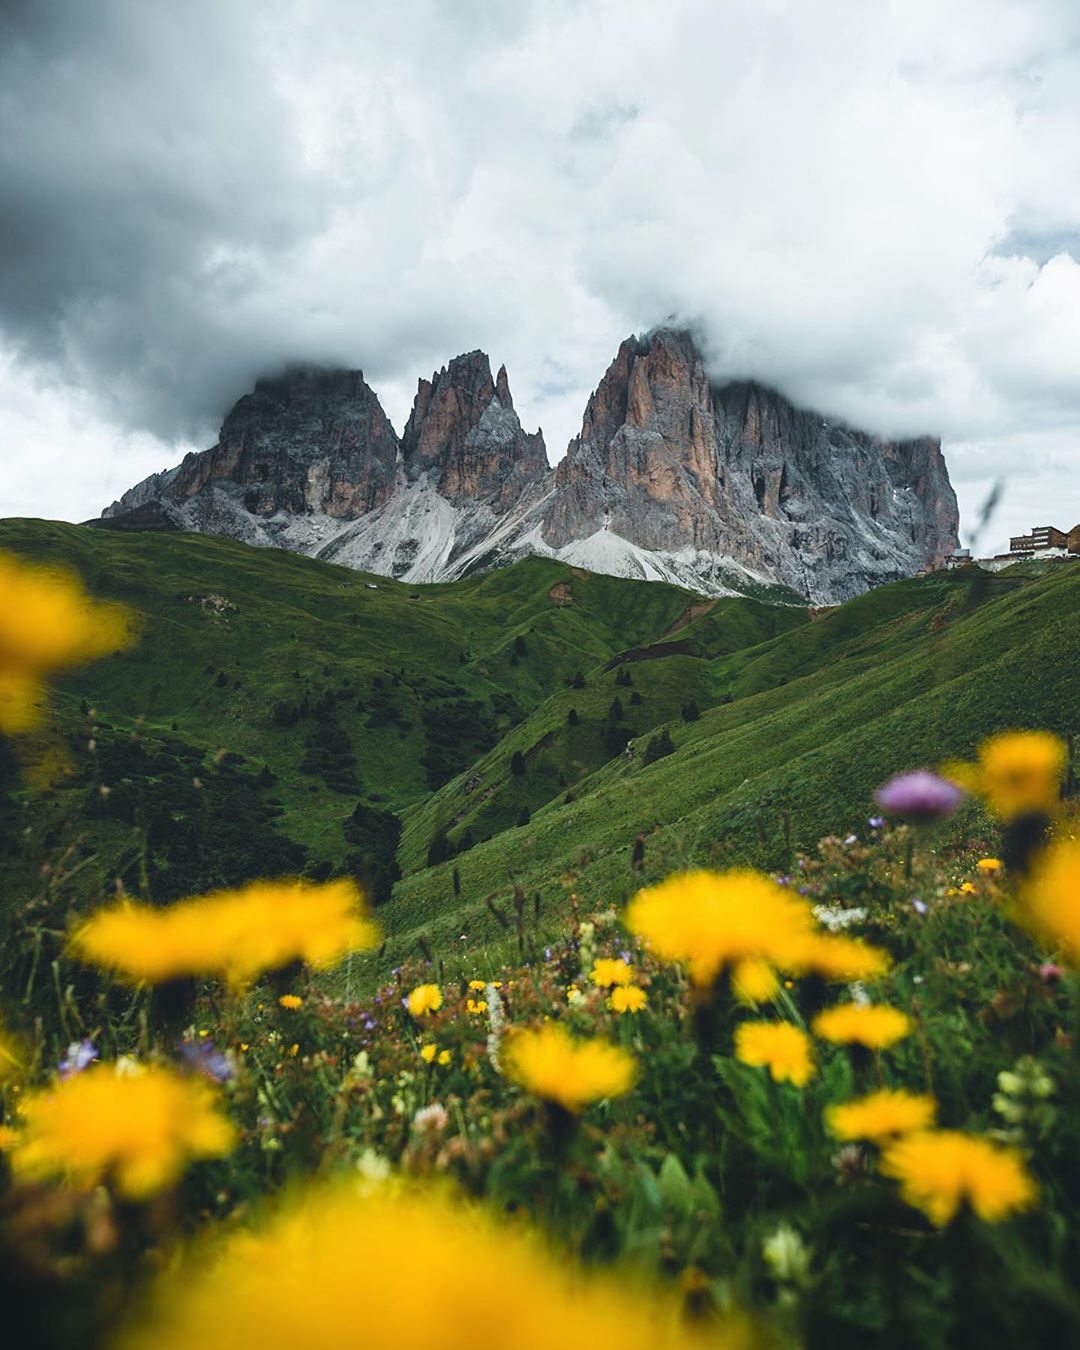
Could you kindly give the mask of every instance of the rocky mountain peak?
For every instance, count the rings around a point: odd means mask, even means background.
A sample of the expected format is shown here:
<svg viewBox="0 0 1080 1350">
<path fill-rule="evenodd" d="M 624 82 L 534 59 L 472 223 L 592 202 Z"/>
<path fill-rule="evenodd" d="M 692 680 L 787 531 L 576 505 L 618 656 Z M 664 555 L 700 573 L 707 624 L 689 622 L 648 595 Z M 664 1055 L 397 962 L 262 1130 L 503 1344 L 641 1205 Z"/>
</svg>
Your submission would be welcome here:
<svg viewBox="0 0 1080 1350">
<path fill-rule="evenodd" d="M 406 477 L 413 482 L 424 476 L 451 502 L 474 499 L 487 501 L 500 513 L 514 505 L 528 486 L 540 482 L 549 471 L 542 433 L 526 434 L 515 411 L 504 365 L 499 368 L 497 380 L 493 380 L 488 356 L 477 350 L 455 358 L 428 380 L 419 379 L 415 401 L 401 440 Z"/>
</svg>

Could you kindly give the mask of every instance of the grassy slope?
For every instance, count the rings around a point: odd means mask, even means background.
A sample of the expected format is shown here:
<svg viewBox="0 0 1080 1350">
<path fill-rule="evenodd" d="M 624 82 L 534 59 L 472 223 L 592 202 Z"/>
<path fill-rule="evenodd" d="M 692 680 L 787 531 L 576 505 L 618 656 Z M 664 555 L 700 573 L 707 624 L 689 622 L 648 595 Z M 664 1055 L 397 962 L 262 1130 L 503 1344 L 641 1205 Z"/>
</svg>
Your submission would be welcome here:
<svg viewBox="0 0 1080 1350">
<path fill-rule="evenodd" d="M 280 729 L 271 724 L 275 703 L 347 688 L 334 710 L 355 753 L 366 794 L 404 815 L 400 860 L 405 876 L 384 912 L 392 960 L 424 934 L 444 947 L 463 930 L 481 942 L 502 935 L 485 899 L 504 904 L 513 881 L 541 899 L 542 930 L 564 905 L 569 888 L 618 902 L 638 880 L 627 868 L 634 836 L 646 836 L 646 878 L 672 866 L 703 861 L 786 863 L 785 812 L 794 843 L 809 843 L 824 831 L 861 826 L 873 786 L 897 767 L 970 752 L 981 736 L 1002 725 L 1027 723 L 1071 732 L 1080 691 L 1080 569 L 1012 569 L 1005 574 L 947 573 L 886 587 L 817 617 L 744 599 L 721 601 L 675 632 L 668 631 L 694 597 L 674 588 L 589 575 L 540 559 L 448 586 L 412 588 L 327 565 L 200 536 L 116 535 L 38 522 L 0 522 L 0 547 L 75 565 L 97 593 L 127 601 L 143 614 L 143 638 L 132 651 L 66 677 L 53 696 L 59 722 L 71 731 L 83 697 L 119 727 L 144 714 L 149 732 L 170 730 L 209 753 L 224 746 L 272 768 L 283 830 L 326 860 L 338 861 L 344 851 L 341 825 L 357 799 L 329 790 L 299 768 L 313 719 Z M 433 794 L 422 765 L 432 718 L 465 699 L 491 719 L 491 746 Z M 440 826 L 482 841 L 439 868 L 426 868 L 427 845 Z M 609 757 L 601 733 L 616 695 L 635 738 L 632 756 Z M 607 669 L 618 652 L 663 642 L 687 644 L 684 653 Z M 668 727 L 677 751 L 649 766 L 643 748 L 660 725 Z M 377 678 L 394 704 L 394 722 L 368 727 Z M 214 592 L 238 607 L 219 617 L 196 602 Z M 679 710 L 692 699 L 704 710 L 699 721 L 683 722 Z M 515 749 L 529 760 L 524 776 L 509 773 Z M 569 585 L 571 604 L 553 603 L 552 586 Z M 619 669 L 631 671 L 631 686 L 616 684 Z"/>
<path fill-rule="evenodd" d="M 288 834 L 332 862 L 345 852 L 341 823 L 354 807 L 357 795 L 333 792 L 300 768 L 313 718 L 275 727 L 274 708 L 333 690 L 335 715 L 356 757 L 364 792 L 397 811 L 430 792 L 422 760 L 430 745 L 425 718 L 436 723 L 465 700 L 479 705 L 466 725 L 480 724 L 489 744 L 582 669 L 589 670 L 628 646 L 650 642 L 671 625 L 693 597 L 677 588 L 592 576 L 540 559 L 450 585 L 416 588 L 276 551 L 257 550 L 219 538 L 189 535 L 122 534 L 28 520 L 0 521 L 0 545 L 28 558 L 63 563 L 77 570 L 96 594 L 128 603 L 140 614 L 140 641 L 129 651 L 63 677 L 53 691 L 53 706 L 65 732 L 82 725 L 78 710 L 82 698 L 113 726 L 131 727 L 142 717 L 147 735 L 169 732 L 211 754 L 224 747 L 272 770 Z M 368 726 L 373 709 L 387 701 L 395 714 L 390 724 Z M 207 595 L 223 596 L 235 608 L 219 614 L 199 603 Z M 554 604 L 548 594 L 557 583 L 568 585 L 571 604 Z M 515 659 L 513 642 L 521 636 L 528 654 Z"/>
<path fill-rule="evenodd" d="M 908 765 L 972 752 L 981 736 L 1007 725 L 1033 725 L 1068 733 L 1075 727 L 1080 696 L 1080 568 L 1063 568 L 1037 579 L 1019 574 L 952 573 L 886 587 L 772 641 L 711 663 L 736 700 L 705 713 L 699 722 L 672 728 L 678 753 L 645 767 L 640 759 L 611 761 L 580 786 L 574 803 L 552 802 L 529 823 L 456 859 L 466 904 L 451 908 L 447 866 L 405 877 L 386 913 L 395 951 L 406 949 L 411 931 L 423 930 L 436 945 L 467 929 L 472 938 L 499 932 L 482 900 L 491 890 L 506 893 L 511 876 L 531 895 L 538 891 L 547 914 L 563 906 L 570 885 L 587 894 L 590 902 L 621 900 L 638 881 L 628 870 L 631 843 L 639 831 L 647 835 L 646 877 L 686 863 L 753 861 L 785 866 L 784 810 L 790 813 L 793 841 L 808 843 L 827 831 L 862 828 L 873 787 L 890 773 Z"/>
</svg>

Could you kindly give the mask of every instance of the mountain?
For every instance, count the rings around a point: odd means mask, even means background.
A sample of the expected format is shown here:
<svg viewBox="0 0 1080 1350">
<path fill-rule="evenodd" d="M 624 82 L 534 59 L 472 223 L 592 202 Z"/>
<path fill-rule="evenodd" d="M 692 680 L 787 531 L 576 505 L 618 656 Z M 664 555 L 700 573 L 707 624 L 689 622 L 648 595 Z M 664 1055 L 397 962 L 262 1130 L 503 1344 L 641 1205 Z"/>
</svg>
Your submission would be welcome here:
<svg viewBox="0 0 1080 1350">
<path fill-rule="evenodd" d="M 554 473 L 548 464 L 542 433 L 526 433 L 515 410 L 504 366 L 493 379 L 487 355 L 474 350 L 419 383 L 412 411 L 399 440 L 361 372 L 296 368 L 259 384 L 228 413 L 216 446 L 138 484 L 102 514 L 113 525 L 157 528 L 168 525 L 289 549 L 415 583 L 449 580 L 536 553 L 606 574 L 664 580 L 714 596 L 780 586 L 819 603 L 834 603 L 942 560 L 957 545 L 957 506 L 937 440 L 884 441 L 797 409 L 776 392 L 752 383 L 711 384 L 695 340 L 686 332 L 664 329 L 625 341 L 586 407 L 581 430 Z"/>
<path fill-rule="evenodd" d="M 0 521 L 0 548 L 75 569 L 97 595 L 126 602 L 139 614 L 139 641 L 127 651 L 67 674 L 51 690 L 49 722 L 39 738 L 20 747 L 22 790 L 0 793 L 0 897 L 34 896 L 47 886 L 76 908 L 112 891 L 116 880 L 162 899 L 271 872 L 378 874 L 391 965 L 425 935 L 441 956 L 473 959 L 504 932 L 486 900 L 511 909 L 516 884 L 554 933 L 575 892 L 589 904 L 617 903 L 640 882 L 695 864 L 790 866 L 792 846 L 811 846 L 823 832 L 864 834 L 873 786 L 902 767 L 970 754 L 985 734 L 1012 724 L 1069 733 L 1080 693 L 1080 565 L 1024 564 L 993 575 L 972 567 L 889 584 L 824 613 L 730 596 L 710 602 L 670 586 L 585 573 L 557 560 L 534 558 L 452 583 L 418 589 L 279 550 L 253 550 L 227 539 L 169 532 L 139 536 L 33 521 Z M 642 871 L 629 868 L 638 837 L 645 848 Z M 970 836 L 982 826 L 967 815 L 957 827 Z"/>
</svg>

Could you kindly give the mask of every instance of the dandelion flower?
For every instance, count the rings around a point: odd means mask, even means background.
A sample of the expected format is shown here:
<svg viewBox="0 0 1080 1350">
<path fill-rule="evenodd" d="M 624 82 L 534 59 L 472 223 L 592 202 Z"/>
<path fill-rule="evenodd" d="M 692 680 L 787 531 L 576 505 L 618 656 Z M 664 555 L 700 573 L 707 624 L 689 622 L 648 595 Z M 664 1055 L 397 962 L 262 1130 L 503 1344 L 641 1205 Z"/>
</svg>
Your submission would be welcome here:
<svg viewBox="0 0 1080 1350">
<path fill-rule="evenodd" d="M 634 1058 L 619 1047 L 600 1040 L 577 1041 L 561 1026 L 550 1024 L 537 1029 L 520 1030 L 509 1039 L 502 1053 L 502 1065 L 508 1077 L 535 1096 L 556 1103 L 571 1112 L 578 1112 L 593 1101 L 625 1095 L 636 1080 L 637 1068 Z"/>
<path fill-rule="evenodd" d="M 783 968 L 797 974 L 816 974 L 828 980 L 849 982 L 875 979 L 887 972 L 890 962 L 886 952 L 860 940 L 842 936 L 815 934 L 795 946 Z"/>
<path fill-rule="evenodd" d="M 436 984 L 429 983 L 417 986 L 407 995 L 406 1004 L 409 1013 L 414 1017 L 419 1018 L 429 1013 L 437 1011 L 443 1006 L 443 996 L 440 987 Z"/>
<path fill-rule="evenodd" d="M 701 988 L 711 986 L 724 969 L 748 959 L 764 960 L 782 968 L 798 947 L 815 933 L 815 922 L 809 905 L 765 876 L 747 869 L 720 873 L 700 871 L 673 876 L 661 884 L 638 892 L 626 911 L 626 925 L 661 958 L 686 962 L 692 981 Z"/>
<path fill-rule="evenodd" d="M 368 949 L 378 942 L 378 930 L 367 916 L 360 891 L 352 880 L 342 879 L 320 884 L 296 880 L 254 882 L 235 890 L 220 891 L 160 908 L 125 901 L 98 911 L 72 933 L 72 950 L 84 961 L 111 970 L 129 981 L 155 984 L 187 976 L 220 978 L 234 987 L 244 987 L 265 972 L 281 969 L 297 960 L 319 969 L 331 966 L 351 951 Z"/>
<path fill-rule="evenodd" d="M 886 1049 L 910 1034 L 914 1024 L 906 1013 L 892 1007 L 850 1003 L 824 1010 L 813 1020 L 812 1029 L 817 1037 L 837 1044 L 856 1044 L 872 1050 Z"/>
<path fill-rule="evenodd" d="M 620 959 L 601 958 L 595 962 L 590 973 L 590 979 L 594 986 L 601 988 L 609 988 L 615 986 L 625 986 L 632 982 L 634 973 L 632 967 L 626 962 Z"/>
<path fill-rule="evenodd" d="M 174 1184 L 189 1161 L 223 1155 L 233 1146 L 233 1127 L 217 1110 L 210 1085 L 202 1078 L 182 1077 L 164 1067 L 150 1066 L 137 1073 L 122 1073 L 118 1065 L 89 1067 L 86 1071 L 28 1096 L 21 1105 L 23 1128 L 11 1155 L 15 1172 L 34 1179 L 60 1175 L 77 1184 L 92 1185 L 112 1176 L 120 1192 L 131 1199 L 143 1199 Z"/>
<path fill-rule="evenodd" d="M 432 1063 L 435 1059 L 438 1052 L 437 1047 L 434 1043 L 427 1043 L 422 1046 L 420 1052 L 421 1058 L 428 1064 Z"/>
<path fill-rule="evenodd" d="M 735 1056 L 739 1061 L 752 1067 L 768 1067 L 771 1076 L 776 1082 L 788 1081 L 798 1087 L 803 1086 L 815 1073 L 810 1039 L 801 1028 L 786 1022 L 755 1021 L 742 1023 L 735 1031 Z"/>
<path fill-rule="evenodd" d="M 903 1137 L 886 1147 L 880 1166 L 882 1173 L 898 1181 L 904 1201 L 925 1213 L 936 1226 L 944 1226 L 955 1216 L 962 1203 L 967 1202 L 979 1217 L 989 1223 L 999 1222 L 1014 1213 L 1032 1207 L 1036 1198 L 1036 1187 L 1017 1151 L 997 1146 L 978 1136 L 947 1130 L 923 1130 Z"/>
<path fill-rule="evenodd" d="M 755 1004 L 767 1002 L 775 997 L 779 989 L 779 980 L 773 968 L 766 962 L 758 960 L 743 960 L 735 966 L 732 976 L 733 989 L 738 999 L 744 1003 Z"/>
<path fill-rule="evenodd" d="M 826 1121 L 832 1134 L 841 1141 L 867 1140 L 878 1141 L 897 1135 L 925 1129 L 933 1125 L 937 1105 L 931 1096 L 913 1094 L 900 1090 L 885 1089 L 861 1098 L 826 1108 Z"/>
<path fill-rule="evenodd" d="M 287 1010 L 297 1010 L 303 1005 L 303 999 L 297 995 L 289 994 L 283 994 L 278 1000 L 280 1006 Z"/>
<path fill-rule="evenodd" d="M 487 1010 L 487 1004 L 486 1000 L 482 999 L 477 1000 L 469 997 L 466 1002 L 466 1012 L 472 1015 L 483 1015 Z"/>
<path fill-rule="evenodd" d="M 504 1344 L 538 1350 L 557 1350 L 569 1343 L 617 1345 L 622 1350 L 748 1350 L 752 1337 L 741 1324 L 687 1325 L 673 1302 L 610 1275 L 570 1264 L 519 1223 L 512 1226 L 474 1206 L 452 1191 L 391 1190 L 383 1182 L 359 1196 L 355 1187 L 340 1183 L 299 1192 L 254 1230 L 231 1235 L 209 1263 L 188 1257 L 162 1277 L 150 1302 L 119 1342 L 120 1350 L 189 1350 L 197 1346 L 257 1347 L 261 1350 L 334 1350 L 356 1345 L 474 1350 L 477 1345 Z M 401 1256 L 407 1252 L 423 1253 L 422 1272 Z"/>
<path fill-rule="evenodd" d="M 119 605 L 97 602 L 88 595 L 77 578 L 57 569 L 32 565 L 0 551 L 0 676 L 0 733 L 18 733 L 36 725 L 43 680 L 54 672 L 105 656 L 128 644 L 132 634 L 129 612 Z"/>
<path fill-rule="evenodd" d="M 608 1002 L 611 1009 L 620 1014 L 627 1013 L 636 1014 L 645 1008 L 648 1000 L 645 990 L 635 986 L 617 986 L 612 989 Z"/>
<path fill-rule="evenodd" d="M 979 860 L 976 865 L 978 870 L 991 875 L 1001 871 L 1004 865 L 1000 859 L 991 857 L 987 857 Z"/>
<path fill-rule="evenodd" d="M 1039 731 L 1012 731 L 998 734 L 985 741 L 979 751 L 978 779 L 981 792 L 991 812 L 1005 823 L 1025 814 L 1052 814 L 1058 805 L 1067 756 L 1066 744 L 1053 734 Z"/>
<path fill-rule="evenodd" d="M 443 1049 L 437 1056 L 437 1063 L 441 1066 L 446 1066 L 450 1064 L 452 1057 L 452 1052 L 448 1049 Z"/>
<path fill-rule="evenodd" d="M 1020 892 L 1017 916 L 1020 921 L 1042 939 L 1052 944 L 1074 966 L 1080 965 L 1080 842 L 1061 842 L 1051 846 L 1037 861 L 1033 875 Z"/>
</svg>

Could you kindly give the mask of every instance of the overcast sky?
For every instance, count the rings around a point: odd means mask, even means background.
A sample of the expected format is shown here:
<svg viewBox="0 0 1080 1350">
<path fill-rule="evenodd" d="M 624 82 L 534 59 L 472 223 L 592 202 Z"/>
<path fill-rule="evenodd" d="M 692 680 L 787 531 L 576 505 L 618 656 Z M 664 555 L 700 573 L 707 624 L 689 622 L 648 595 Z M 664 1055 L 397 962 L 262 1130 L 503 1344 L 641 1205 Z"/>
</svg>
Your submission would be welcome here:
<svg viewBox="0 0 1080 1350">
<path fill-rule="evenodd" d="M 343 0 L 4 0 L 0 10 L 0 513 L 85 519 L 139 479 L 212 442 L 223 413 L 259 373 L 292 359 L 342 362 L 363 368 L 400 431 L 419 375 L 478 345 L 506 366 L 525 426 L 542 425 L 553 461 L 578 427 L 585 401 L 625 335 L 671 319 L 700 326 L 715 377 L 755 376 L 803 404 L 876 432 L 940 434 L 968 528 L 995 477 L 1007 483 L 984 549 L 1029 524 L 1080 522 L 1080 2 L 1071 0 Z"/>
</svg>

